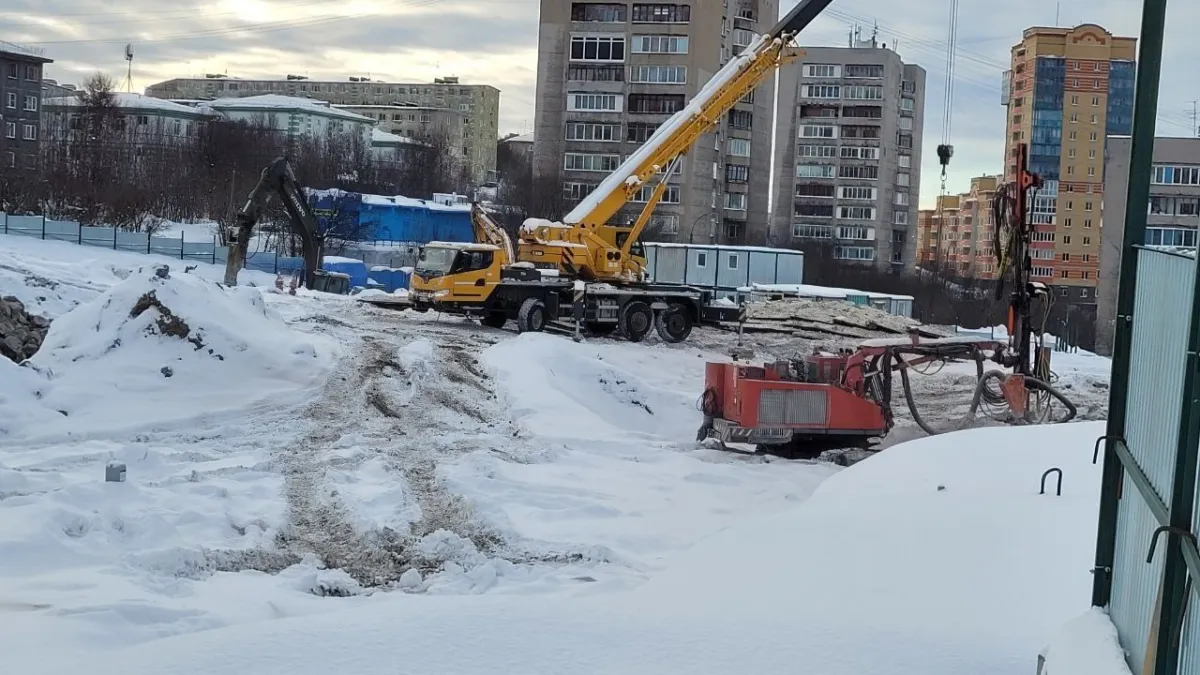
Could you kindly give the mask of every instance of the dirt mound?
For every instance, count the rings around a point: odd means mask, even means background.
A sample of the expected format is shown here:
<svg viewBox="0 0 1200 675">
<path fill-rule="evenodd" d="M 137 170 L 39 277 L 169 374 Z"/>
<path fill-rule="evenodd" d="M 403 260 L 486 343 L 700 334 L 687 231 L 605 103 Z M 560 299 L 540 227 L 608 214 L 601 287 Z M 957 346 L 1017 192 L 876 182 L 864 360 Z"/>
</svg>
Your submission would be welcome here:
<svg viewBox="0 0 1200 675">
<path fill-rule="evenodd" d="M 29 313 L 22 302 L 13 296 L 0 297 L 0 355 L 15 362 L 19 363 L 31 357 L 37 352 L 44 340 L 49 329 L 50 321 L 43 317 Z"/>
</svg>

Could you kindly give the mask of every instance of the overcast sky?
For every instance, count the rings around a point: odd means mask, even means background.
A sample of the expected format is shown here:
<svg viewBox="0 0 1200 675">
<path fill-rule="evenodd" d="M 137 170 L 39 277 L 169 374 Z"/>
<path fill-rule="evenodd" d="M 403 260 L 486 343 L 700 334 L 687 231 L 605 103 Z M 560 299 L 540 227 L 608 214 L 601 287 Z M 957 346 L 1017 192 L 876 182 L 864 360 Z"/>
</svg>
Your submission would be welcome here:
<svg viewBox="0 0 1200 675">
<path fill-rule="evenodd" d="M 124 44 L 134 43 L 134 92 L 160 80 L 218 72 L 245 77 L 280 77 L 288 73 L 339 79 L 355 74 L 393 81 L 429 81 L 437 75 L 457 75 L 466 83 L 488 83 L 501 89 L 500 132 L 524 132 L 532 127 L 539 0 L 109 0 L 4 0 L 0 5 L 0 39 L 39 46 L 54 61 L 47 76 L 73 84 L 99 69 L 125 82 Z M 1136 0 L 1011 0 L 1000 2 L 961 0 L 950 139 L 956 150 L 947 181 L 950 192 L 965 190 L 972 176 L 1000 172 L 1004 140 L 1004 112 L 1000 104 L 1000 79 L 1011 48 L 1028 26 L 1059 24 L 1097 23 L 1120 35 L 1138 35 L 1141 3 Z M 928 74 L 921 204 L 928 207 L 940 189 L 935 148 L 942 136 L 950 0 L 838 0 L 801 38 L 809 45 L 842 45 L 852 24 L 879 25 L 880 40 L 897 45 L 902 58 L 925 68 Z M 1158 135 L 1193 136 L 1192 101 L 1200 98 L 1200 78 L 1187 74 L 1200 59 L 1194 27 L 1200 24 L 1200 2 L 1181 0 L 1170 3 Z"/>
</svg>

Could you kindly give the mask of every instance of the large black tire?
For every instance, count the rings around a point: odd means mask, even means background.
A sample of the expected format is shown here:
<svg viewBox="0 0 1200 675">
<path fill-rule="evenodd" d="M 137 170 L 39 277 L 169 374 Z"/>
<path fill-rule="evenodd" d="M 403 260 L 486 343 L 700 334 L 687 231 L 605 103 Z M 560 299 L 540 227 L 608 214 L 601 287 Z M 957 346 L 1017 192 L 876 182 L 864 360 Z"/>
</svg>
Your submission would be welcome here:
<svg viewBox="0 0 1200 675">
<path fill-rule="evenodd" d="M 694 323 L 688 306 L 678 303 L 673 303 L 666 309 L 659 312 L 655 318 L 655 327 L 658 334 L 666 343 L 678 343 L 687 339 L 693 329 Z"/>
<path fill-rule="evenodd" d="M 589 322 L 584 325 L 590 335 L 602 337 L 611 335 L 617 328 L 617 323 L 613 322 Z"/>
<path fill-rule="evenodd" d="M 542 300 L 535 298 L 527 298 L 521 306 L 518 315 L 517 322 L 518 332 L 522 333 L 529 332 L 543 332 L 545 325 L 545 319 L 546 313 L 545 306 Z"/>
<path fill-rule="evenodd" d="M 631 342 L 640 342 L 647 336 L 654 325 L 654 313 L 648 304 L 642 301 L 631 301 L 622 308 L 619 320 L 619 327 L 623 336 Z"/>
<path fill-rule="evenodd" d="M 504 311 L 494 311 L 486 314 L 480 319 L 481 324 L 487 327 L 499 329 L 504 327 L 504 326 L 507 321 L 507 317 Z"/>
</svg>

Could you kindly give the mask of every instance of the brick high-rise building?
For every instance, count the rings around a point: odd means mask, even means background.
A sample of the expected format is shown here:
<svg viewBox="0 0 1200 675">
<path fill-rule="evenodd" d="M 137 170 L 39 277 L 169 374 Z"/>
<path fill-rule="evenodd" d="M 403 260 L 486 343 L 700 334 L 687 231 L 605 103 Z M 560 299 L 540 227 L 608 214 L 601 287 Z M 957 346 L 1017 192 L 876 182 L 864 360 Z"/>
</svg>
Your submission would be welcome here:
<svg viewBox="0 0 1200 675">
<path fill-rule="evenodd" d="M 1048 183 L 1031 205 L 1035 226 L 1033 247 L 1033 279 L 1054 286 L 1059 300 L 1092 305 L 1098 277 L 1100 215 L 1103 201 L 1105 144 L 1107 136 L 1131 134 L 1132 127 L 1136 42 L 1134 38 L 1116 36 L 1098 25 L 1085 24 L 1070 28 L 1033 27 L 1024 31 L 1023 40 L 1012 48 L 1012 65 L 1002 89 L 1007 112 L 1005 180 L 1013 180 L 1017 168 L 1015 143 L 1030 144 L 1030 168 Z"/>
<path fill-rule="evenodd" d="M 564 212 L 590 192 L 674 113 L 683 108 L 711 77 L 757 35 L 767 31 L 778 19 L 778 0 L 696 0 L 688 3 L 580 2 L 541 0 L 533 158 L 535 189 L 544 197 L 554 197 Z M 684 156 L 678 175 L 669 176 L 669 185 L 653 216 L 651 234 L 657 238 L 708 243 L 760 244 L 766 242 L 774 79 L 770 77 L 726 115 L 713 132 L 700 138 Z M 641 209 L 635 201 L 618 217 L 630 222 Z"/>
<path fill-rule="evenodd" d="M 997 175 L 972 177 L 969 192 L 957 195 L 940 195 L 934 209 L 921 210 L 918 217 L 917 246 L 919 264 L 929 270 L 938 269 L 945 275 L 954 277 L 991 280 L 996 278 L 996 259 L 994 249 L 994 222 L 992 216 L 992 208 L 994 197 L 1003 177 Z"/>
</svg>

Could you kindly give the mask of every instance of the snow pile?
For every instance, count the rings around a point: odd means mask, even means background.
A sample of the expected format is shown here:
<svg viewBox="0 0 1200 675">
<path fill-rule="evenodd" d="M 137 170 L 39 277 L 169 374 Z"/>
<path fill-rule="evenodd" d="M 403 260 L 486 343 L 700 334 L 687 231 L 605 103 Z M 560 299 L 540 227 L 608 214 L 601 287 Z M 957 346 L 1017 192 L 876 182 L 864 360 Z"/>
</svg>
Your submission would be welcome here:
<svg viewBox="0 0 1200 675">
<path fill-rule="evenodd" d="M 287 393 L 317 384 L 330 362 L 322 341 L 293 332 L 265 303 L 259 290 L 243 287 L 228 289 L 195 275 L 174 271 L 160 274 L 144 267 L 105 293 L 55 320 L 42 346 L 29 364 L 45 378 L 40 404 L 65 416 L 56 431 L 87 430 L 91 432 L 188 419 L 202 413 L 239 408 L 269 395 Z"/>
<path fill-rule="evenodd" d="M 525 234 L 534 234 L 540 228 L 568 229 L 572 226 L 540 218 L 528 218 L 522 223 L 521 232 Z"/>
<path fill-rule="evenodd" d="M 1115 628 L 1104 609 L 1094 608 L 1072 620 L 1060 628 L 1040 655 L 1044 662 L 1038 675 L 1131 675 Z"/>
<path fill-rule="evenodd" d="M 576 597 L 404 597 L 377 595 L 347 610 L 319 616 L 293 617 L 198 633 L 86 656 L 87 669 L 41 655 L 21 672 L 118 671 L 132 675 L 245 672 L 296 675 L 336 672 L 351 675 L 378 673 L 380 659 L 404 664 L 412 672 L 469 675 L 511 672 L 545 675 L 567 672 L 645 674 L 671 672 L 718 675 L 795 672 L 797 663 L 823 675 L 959 675 L 966 673 L 1029 675 L 1045 635 L 1087 606 L 1099 469 L 1090 465 L 1091 439 L 1103 431 L 1098 423 L 954 433 L 906 444 L 835 475 L 805 505 L 725 531 L 702 541 L 649 583 L 630 593 Z M 1051 463 L 1063 467 L 1066 478 L 1062 497 L 1037 494 L 1039 474 Z M 457 555 L 457 543 L 449 536 L 422 544 L 443 557 Z M 1105 670 L 1084 670 L 1090 675 L 1109 675 Z M 636 516 L 619 522 L 631 527 Z"/>
</svg>

